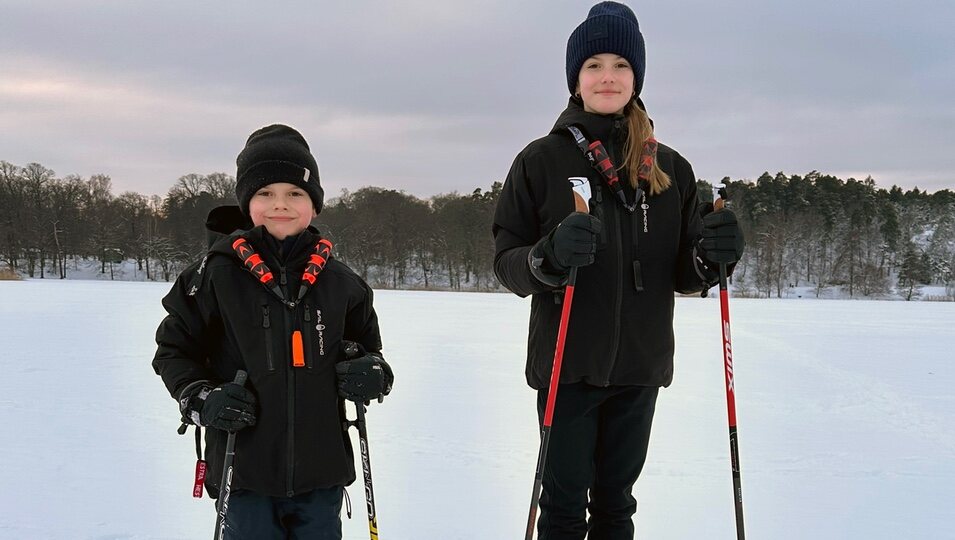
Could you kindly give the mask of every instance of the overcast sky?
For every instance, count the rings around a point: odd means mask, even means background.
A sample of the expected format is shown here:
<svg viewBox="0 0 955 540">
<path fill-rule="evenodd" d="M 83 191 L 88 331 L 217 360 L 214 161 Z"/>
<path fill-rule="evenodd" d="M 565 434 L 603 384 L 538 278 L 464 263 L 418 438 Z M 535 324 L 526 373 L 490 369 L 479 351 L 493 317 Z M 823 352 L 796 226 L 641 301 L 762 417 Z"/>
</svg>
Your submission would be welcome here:
<svg viewBox="0 0 955 540">
<path fill-rule="evenodd" d="M 463 2 L 438 0 L 265 2 L 258 1 L 0 0 L 0 159 L 20 165 L 38 161 L 62 176 L 108 174 L 117 193 L 128 190 L 162 195 L 185 173 L 235 172 L 234 160 L 250 132 L 268 123 L 288 123 L 302 131 L 314 150 L 327 196 L 369 185 L 400 189 L 419 196 L 484 188 L 504 177 L 514 157 L 528 142 L 546 133 L 567 101 L 564 64 L 566 40 L 594 2 L 556 0 Z M 955 189 L 955 1 L 914 1 L 777 0 L 717 2 L 708 1 L 631 1 L 647 43 L 647 70 L 643 96 L 661 141 L 679 150 L 693 164 L 697 177 L 712 181 L 727 176 L 754 180 L 764 171 L 801 175 L 814 169 L 846 178 L 872 176 L 880 187 Z"/>
</svg>

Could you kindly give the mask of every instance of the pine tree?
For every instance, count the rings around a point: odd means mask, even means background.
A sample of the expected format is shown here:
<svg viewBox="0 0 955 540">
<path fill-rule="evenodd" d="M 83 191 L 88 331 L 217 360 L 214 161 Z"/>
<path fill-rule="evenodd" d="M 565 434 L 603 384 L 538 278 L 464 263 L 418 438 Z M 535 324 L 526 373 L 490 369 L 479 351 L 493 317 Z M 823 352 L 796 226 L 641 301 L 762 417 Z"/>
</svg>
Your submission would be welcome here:
<svg viewBox="0 0 955 540">
<path fill-rule="evenodd" d="M 919 252 L 915 246 L 910 243 L 906 250 L 900 270 L 898 279 L 899 287 L 903 289 L 907 301 L 920 294 L 919 287 L 929 281 L 929 266 L 926 254 Z"/>
</svg>

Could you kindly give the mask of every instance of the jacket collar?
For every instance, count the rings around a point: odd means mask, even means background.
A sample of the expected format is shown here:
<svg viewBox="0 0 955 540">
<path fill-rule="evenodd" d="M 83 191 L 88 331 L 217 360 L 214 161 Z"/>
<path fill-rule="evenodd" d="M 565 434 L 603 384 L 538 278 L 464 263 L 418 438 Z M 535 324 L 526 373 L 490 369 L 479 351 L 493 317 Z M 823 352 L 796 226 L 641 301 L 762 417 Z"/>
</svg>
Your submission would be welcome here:
<svg viewBox="0 0 955 540">
<path fill-rule="evenodd" d="M 607 142 L 611 136 L 617 136 L 622 142 L 626 137 L 628 129 L 627 117 L 623 114 L 602 115 L 586 112 L 583 107 L 583 101 L 573 95 L 569 100 L 566 108 L 559 116 L 550 133 L 561 133 L 566 130 L 567 126 L 574 124 L 582 126 L 592 138 Z M 640 108 L 646 111 L 646 107 L 639 97 L 636 102 Z M 653 123 L 651 118 L 650 122 L 652 127 Z"/>
<path fill-rule="evenodd" d="M 206 222 L 207 239 L 210 253 L 216 253 L 234 256 L 233 242 L 240 236 L 246 238 L 271 264 L 281 263 L 278 246 L 282 244 L 271 237 L 263 226 L 253 226 L 249 218 L 242 213 L 238 206 L 219 206 L 209 212 Z M 283 257 L 285 265 L 295 264 L 308 258 L 321 236 L 318 230 L 310 226 L 299 234 L 288 249 L 288 253 Z"/>
<path fill-rule="evenodd" d="M 580 99 L 575 97 L 571 97 L 566 108 L 559 116 L 551 132 L 552 134 L 564 132 L 569 125 L 578 125 L 583 127 L 586 132 L 592 139 L 596 139 L 606 143 L 614 132 L 615 125 L 619 131 L 622 126 L 625 130 L 626 124 L 624 114 L 603 115 L 586 112 Z"/>
</svg>

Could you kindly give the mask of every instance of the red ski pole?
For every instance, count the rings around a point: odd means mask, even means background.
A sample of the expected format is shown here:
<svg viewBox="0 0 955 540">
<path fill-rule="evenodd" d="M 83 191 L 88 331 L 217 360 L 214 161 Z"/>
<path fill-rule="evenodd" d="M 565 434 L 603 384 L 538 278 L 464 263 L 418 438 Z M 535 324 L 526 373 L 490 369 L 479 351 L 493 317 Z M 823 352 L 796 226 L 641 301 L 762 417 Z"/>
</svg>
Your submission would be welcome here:
<svg viewBox="0 0 955 540">
<path fill-rule="evenodd" d="M 571 267 L 565 289 L 553 364 L 541 434 L 541 441 L 525 536 L 525 540 L 532 540 L 534 533 L 543 472 L 548 450 L 551 429 L 560 377 L 560 372 L 568 323 L 571 311 L 574 290 L 577 274 L 577 267 Z M 574 192 L 575 210 L 585 213 L 589 212 L 588 203 L 590 196 L 590 188 L 589 179 L 581 178 L 570 178 Z"/>
<path fill-rule="evenodd" d="M 720 276 L 719 287 L 721 310 L 724 364 L 725 368 L 725 383 L 730 443 L 732 474 L 734 491 L 735 511 L 737 534 L 738 540 L 745 540 L 740 471 L 738 449 L 738 441 L 735 399 L 735 389 L 729 313 L 729 299 L 727 285 L 727 266 L 724 262 L 719 267 Z M 713 187 L 714 205 L 714 212 L 724 208 L 726 198 L 725 185 L 716 183 Z"/>
</svg>

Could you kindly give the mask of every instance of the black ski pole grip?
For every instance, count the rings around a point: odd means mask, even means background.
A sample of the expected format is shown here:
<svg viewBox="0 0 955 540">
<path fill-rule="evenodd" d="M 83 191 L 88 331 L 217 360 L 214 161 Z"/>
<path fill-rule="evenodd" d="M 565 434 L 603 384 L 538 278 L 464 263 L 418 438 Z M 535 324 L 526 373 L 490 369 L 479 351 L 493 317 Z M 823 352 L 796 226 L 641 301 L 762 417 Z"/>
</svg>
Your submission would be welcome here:
<svg viewBox="0 0 955 540">
<path fill-rule="evenodd" d="M 234 381 L 233 382 L 243 387 L 247 379 L 247 372 L 243 370 L 237 370 Z"/>
</svg>

